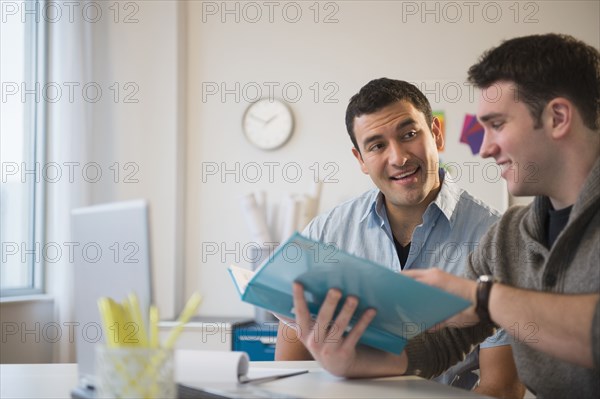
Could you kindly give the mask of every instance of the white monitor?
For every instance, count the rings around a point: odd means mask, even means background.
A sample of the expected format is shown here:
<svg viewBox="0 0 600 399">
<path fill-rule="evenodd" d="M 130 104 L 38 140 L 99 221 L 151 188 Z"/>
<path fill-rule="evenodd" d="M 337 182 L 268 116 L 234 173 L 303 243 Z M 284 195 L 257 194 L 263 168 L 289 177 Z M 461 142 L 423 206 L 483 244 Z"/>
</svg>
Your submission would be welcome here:
<svg viewBox="0 0 600 399">
<path fill-rule="evenodd" d="M 100 297 L 110 297 L 120 302 L 133 292 L 138 296 L 141 308 L 147 311 L 151 300 L 150 248 L 149 234 L 148 204 L 142 200 L 137 200 L 79 208 L 72 211 L 72 240 L 75 247 L 74 268 L 74 287 L 75 317 L 80 333 L 76 334 L 76 352 L 81 386 L 94 386 L 95 346 L 105 342 L 107 332 L 102 329 L 97 302 Z"/>
</svg>

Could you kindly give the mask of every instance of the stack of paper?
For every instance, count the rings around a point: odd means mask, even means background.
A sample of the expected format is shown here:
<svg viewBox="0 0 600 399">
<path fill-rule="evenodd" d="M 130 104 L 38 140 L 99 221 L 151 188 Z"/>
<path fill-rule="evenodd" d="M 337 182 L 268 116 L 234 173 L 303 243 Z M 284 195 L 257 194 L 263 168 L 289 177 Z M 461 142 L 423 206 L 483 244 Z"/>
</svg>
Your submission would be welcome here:
<svg viewBox="0 0 600 399">
<path fill-rule="evenodd" d="M 250 368 L 248 354 L 242 352 L 203 351 L 193 350 L 176 350 L 175 355 L 176 382 L 181 386 L 185 386 L 187 392 L 195 390 L 198 395 L 205 391 L 215 387 L 235 387 L 239 384 L 256 384 L 307 373 L 307 369 L 257 368 Z"/>
</svg>

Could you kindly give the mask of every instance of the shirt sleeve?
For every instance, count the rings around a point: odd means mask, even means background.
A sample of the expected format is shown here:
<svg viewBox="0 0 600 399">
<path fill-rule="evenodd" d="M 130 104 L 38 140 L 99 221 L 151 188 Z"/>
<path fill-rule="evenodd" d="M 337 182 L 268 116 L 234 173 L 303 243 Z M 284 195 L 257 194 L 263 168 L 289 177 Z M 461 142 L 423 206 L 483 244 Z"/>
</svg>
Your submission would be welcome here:
<svg viewBox="0 0 600 399">
<path fill-rule="evenodd" d="M 322 226 L 319 225 L 319 221 L 318 218 L 315 218 L 305 227 L 301 234 L 306 237 L 310 239 L 319 241 L 322 233 Z"/>
<path fill-rule="evenodd" d="M 507 333 L 504 329 L 500 328 L 501 329 L 497 329 L 495 334 L 487 338 L 480 344 L 480 348 L 489 348 L 508 345 L 511 345 L 514 341 L 510 334 Z"/>
</svg>

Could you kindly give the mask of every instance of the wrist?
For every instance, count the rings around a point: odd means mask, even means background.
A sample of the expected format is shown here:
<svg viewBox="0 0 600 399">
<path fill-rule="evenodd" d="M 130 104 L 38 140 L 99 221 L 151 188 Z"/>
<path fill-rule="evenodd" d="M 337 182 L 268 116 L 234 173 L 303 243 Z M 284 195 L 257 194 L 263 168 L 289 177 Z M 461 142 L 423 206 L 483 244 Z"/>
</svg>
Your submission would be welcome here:
<svg viewBox="0 0 600 399">
<path fill-rule="evenodd" d="M 381 377 L 402 375 L 406 374 L 408 365 L 408 358 L 405 350 L 398 355 L 386 352 L 366 346 L 359 346 L 357 349 L 357 357 L 353 364 L 352 371 L 345 377 Z"/>
<path fill-rule="evenodd" d="M 495 283 L 499 282 L 494 276 L 490 275 L 482 275 L 477 279 L 476 294 L 475 311 L 481 323 L 486 324 L 493 324 L 490 312 L 490 302 L 491 292 Z"/>
<path fill-rule="evenodd" d="M 406 351 L 402 350 L 401 354 L 397 355 L 389 353 L 386 353 L 386 359 L 381 362 L 382 368 L 380 375 L 386 376 L 393 375 L 393 376 L 400 375 L 404 375 L 407 373 L 408 365 L 408 359 Z"/>
</svg>

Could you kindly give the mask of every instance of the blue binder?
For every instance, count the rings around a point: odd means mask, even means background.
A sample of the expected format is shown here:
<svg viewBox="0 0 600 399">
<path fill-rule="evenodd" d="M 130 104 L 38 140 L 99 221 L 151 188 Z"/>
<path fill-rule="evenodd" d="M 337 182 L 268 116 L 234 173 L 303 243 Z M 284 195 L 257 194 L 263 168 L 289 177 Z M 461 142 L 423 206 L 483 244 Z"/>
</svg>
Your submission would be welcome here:
<svg viewBox="0 0 600 399">
<path fill-rule="evenodd" d="M 359 258 L 338 249 L 334 245 L 313 241 L 297 233 L 276 250 L 272 255 L 254 274 L 245 287 L 241 286 L 229 268 L 229 272 L 243 301 L 282 315 L 294 320 L 292 289 L 292 282 L 297 281 L 303 285 L 309 310 L 315 317 L 329 289 L 336 288 L 340 289 L 344 298 L 350 294 L 360 299 L 356 315 L 360 316 L 367 308 L 376 308 L 377 314 L 361 338 L 360 342 L 378 349 L 400 355 L 408 340 L 471 305 L 469 301 L 436 288 L 421 283 L 368 260 Z M 352 326 L 356 319 L 351 322 Z"/>
</svg>

